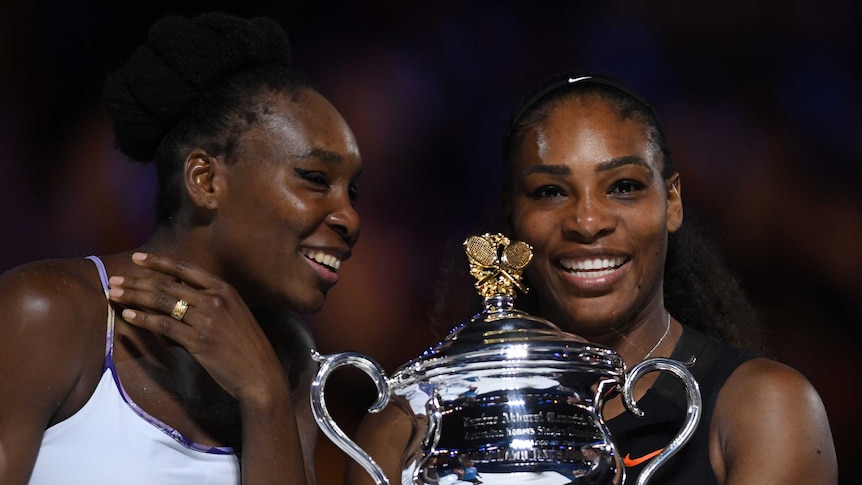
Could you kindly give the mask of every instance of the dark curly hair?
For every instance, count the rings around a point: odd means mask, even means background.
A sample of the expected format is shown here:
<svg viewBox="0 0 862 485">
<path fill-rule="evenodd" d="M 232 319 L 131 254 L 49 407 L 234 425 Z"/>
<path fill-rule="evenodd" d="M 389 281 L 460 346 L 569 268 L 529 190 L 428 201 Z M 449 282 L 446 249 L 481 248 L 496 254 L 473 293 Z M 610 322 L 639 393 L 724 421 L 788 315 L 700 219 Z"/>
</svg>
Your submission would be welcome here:
<svg viewBox="0 0 862 485">
<path fill-rule="evenodd" d="M 220 12 L 211 12 L 194 17 L 166 16 L 150 27 L 146 40 L 122 67 L 109 74 L 103 89 L 103 104 L 114 125 L 115 146 L 131 160 L 156 163 L 159 187 L 156 203 L 157 222 L 168 222 L 180 205 L 180 175 L 183 159 L 188 150 L 201 146 L 215 155 L 224 155 L 229 160 L 239 136 L 267 114 L 266 95 L 274 91 L 296 94 L 301 88 L 314 86 L 292 65 L 291 45 L 287 35 L 280 25 L 271 19 L 260 17 L 248 19 Z"/>
<path fill-rule="evenodd" d="M 678 231 L 669 235 L 663 283 L 665 304 L 670 312 L 687 326 L 718 338 L 739 348 L 758 353 L 764 353 L 758 314 L 723 261 L 718 250 L 697 223 L 689 217 Z M 540 84 L 524 98 L 506 129 L 502 144 L 503 166 L 503 192 L 508 193 L 512 188 L 511 168 L 526 132 L 546 119 L 552 109 L 564 100 L 576 97 L 592 97 L 604 101 L 615 110 L 620 118 L 640 122 L 648 133 L 648 138 L 662 158 L 661 176 L 667 181 L 675 172 L 667 142 L 657 116 L 649 104 L 619 81 L 608 77 L 564 72 Z M 437 300 L 430 314 L 433 324 L 439 331 L 453 322 L 444 320 L 469 307 L 476 311 L 480 302 L 467 287 L 466 260 L 447 256 L 448 266 L 443 268 L 441 282 L 437 289 Z M 535 315 L 538 310 L 534 294 L 520 295 L 516 307 Z M 463 252 L 453 241 L 448 249 L 449 253 Z"/>
</svg>

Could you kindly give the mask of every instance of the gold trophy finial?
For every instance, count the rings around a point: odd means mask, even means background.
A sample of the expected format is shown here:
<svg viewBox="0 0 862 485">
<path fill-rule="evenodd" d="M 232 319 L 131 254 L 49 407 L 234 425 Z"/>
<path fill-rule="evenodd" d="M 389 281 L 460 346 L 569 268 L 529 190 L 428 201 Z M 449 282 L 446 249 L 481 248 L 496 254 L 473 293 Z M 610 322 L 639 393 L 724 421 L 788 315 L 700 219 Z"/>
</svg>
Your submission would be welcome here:
<svg viewBox="0 0 862 485">
<path fill-rule="evenodd" d="M 522 272 L 532 259 L 532 247 L 526 243 L 519 241 L 512 241 L 504 235 L 487 233 L 480 236 L 471 236 L 464 241 L 464 247 L 470 263 L 470 274 L 478 280 L 475 286 L 482 297 L 486 299 L 498 295 L 506 295 L 514 299 L 516 288 L 525 293 L 529 290 L 522 282 Z"/>
</svg>

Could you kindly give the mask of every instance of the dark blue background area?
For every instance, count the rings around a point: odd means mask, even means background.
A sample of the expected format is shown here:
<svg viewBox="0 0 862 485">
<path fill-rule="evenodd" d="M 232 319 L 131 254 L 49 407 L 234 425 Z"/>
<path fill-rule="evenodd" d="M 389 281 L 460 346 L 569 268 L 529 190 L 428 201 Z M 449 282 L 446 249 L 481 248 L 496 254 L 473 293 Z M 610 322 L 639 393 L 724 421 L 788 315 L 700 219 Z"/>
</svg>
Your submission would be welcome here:
<svg viewBox="0 0 862 485">
<path fill-rule="evenodd" d="M 798 369 L 814 383 L 826 403 L 837 444 L 843 484 L 859 481 L 849 466 L 860 452 L 856 392 L 862 382 L 859 338 L 862 321 L 862 135 L 860 8 L 857 2 L 829 0 L 691 2 L 687 1 L 424 2 L 362 1 L 241 2 L 5 0 L 0 11 L 0 272 L 34 259 L 102 254 L 128 249 L 142 242 L 152 230 L 152 168 L 129 162 L 112 149 L 111 127 L 98 102 L 105 73 L 120 64 L 143 38 L 147 27 L 164 13 L 192 14 L 215 8 L 245 15 L 272 15 L 286 27 L 294 44 L 296 64 L 313 79 L 354 128 L 366 167 L 361 184 L 362 237 L 324 311 L 310 319 L 321 352 L 356 350 L 372 355 L 390 371 L 434 342 L 426 314 L 434 301 L 433 288 L 450 245 L 498 223 L 500 140 L 521 93 L 548 75 L 565 70 L 600 72 L 619 77 L 651 102 L 661 118 L 682 178 L 686 217 L 697 218 L 713 232 L 734 272 L 762 311 L 774 357 Z M 369 385 L 360 374 L 331 379 L 333 411 L 350 432 L 372 398 Z M 345 457 L 321 440 L 321 484 L 338 483 Z"/>
</svg>

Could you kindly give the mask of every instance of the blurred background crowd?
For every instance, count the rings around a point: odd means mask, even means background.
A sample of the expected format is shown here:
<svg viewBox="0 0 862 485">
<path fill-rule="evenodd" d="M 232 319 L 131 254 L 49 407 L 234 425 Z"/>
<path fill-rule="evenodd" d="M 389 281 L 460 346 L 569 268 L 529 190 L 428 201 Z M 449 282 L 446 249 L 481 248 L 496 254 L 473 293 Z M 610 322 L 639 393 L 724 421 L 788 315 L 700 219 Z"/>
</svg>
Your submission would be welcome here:
<svg viewBox="0 0 862 485">
<path fill-rule="evenodd" d="M 862 57 L 860 53 L 862 4 L 849 0 L 605 1 L 452 1 L 421 2 L 382 0 L 216 1 L 3 0 L 0 4 L 0 272 L 34 259 L 104 254 L 134 248 L 152 231 L 153 168 L 126 161 L 112 146 L 111 127 L 99 104 L 104 73 L 120 64 L 144 37 L 147 26 L 164 13 L 192 14 L 211 9 L 274 17 L 285 26 L 294 44 L 295 63 L 312 78 L 354 128 L 365 164 L 359 204 L 363 235 L 322 313 L 308 317 L 321 353 L 354 350 L 370 355 L 391 372 L 443 337 L 431 330 L 429 315 L 442 269 L 466 235 L 498 227 L 501 136 L 521 94 L 536 82 L 556 72 L 572 69 L 610 74 L 623 80 L 652 103 L 663 122 L 682 179 L 686 217 L 696 218 L 712 232 L 734 272 L 764 316 L 767 343 L 774 357 L 800 370 L 813 382 L 827 406 L 838 450 L 841 483 L 858 483 L 859 473 L 850 467 L 861 452 L 858 389 L 862 383 L 862 194 Z M 364 374 L 348 370 L 330 379 L 326 400 L 348 435 L 375 396 Z M 338 484 L 346 457 L 323 438 L 318 469 L 322 485 Z"/>
</svg>

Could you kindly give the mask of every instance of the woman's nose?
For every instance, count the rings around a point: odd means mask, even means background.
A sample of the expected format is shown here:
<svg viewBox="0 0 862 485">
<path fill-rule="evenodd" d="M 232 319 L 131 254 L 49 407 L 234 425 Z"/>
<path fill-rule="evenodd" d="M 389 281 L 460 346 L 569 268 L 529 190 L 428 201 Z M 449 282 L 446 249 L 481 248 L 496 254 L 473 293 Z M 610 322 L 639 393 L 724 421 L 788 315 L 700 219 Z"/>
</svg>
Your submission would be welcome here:
<svg viewBox="0 0 862 485">
<path fill-rule="evenodd" d="M 582 242 L 591 242 L 612 231 L 616 226 L 617 219 L 612 211 L 604 205 L 595 196 L 583 196 L 574 199 L 567 209 L 568 213 L 564 220 L 563 229 L 566 234 L 570 234 Z"/>
<path fill-rule="evenodd" d="M 342 203 L 328 214 L 326 219 L 326 223 L 344 238 L 344 239 L 351 247 L 355 244 L 358 238 L 360 225 L 360 219 L 359 215 L 351 201 L 347 201 L 346 203 Z"/>
</svg>

